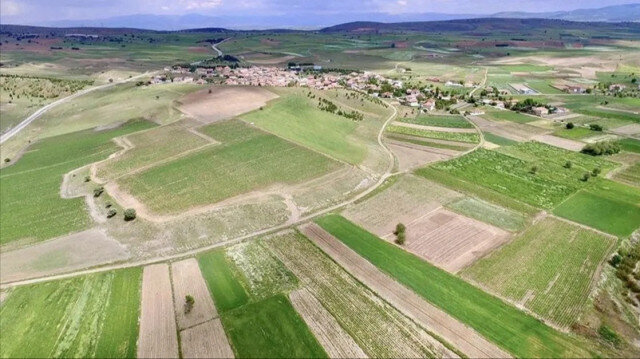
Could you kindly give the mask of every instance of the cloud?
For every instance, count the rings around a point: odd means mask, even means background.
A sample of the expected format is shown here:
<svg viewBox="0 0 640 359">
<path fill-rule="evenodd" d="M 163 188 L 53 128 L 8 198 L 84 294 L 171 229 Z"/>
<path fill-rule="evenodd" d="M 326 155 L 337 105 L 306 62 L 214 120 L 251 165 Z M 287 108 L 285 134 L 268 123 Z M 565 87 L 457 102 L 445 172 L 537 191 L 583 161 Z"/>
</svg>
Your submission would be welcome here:
<svg viewBox="0 0 640 359">
<path fill-rule="evenodd" d="M 180 3 L 184 6 L 185 6 L 187 10 L 202 9 L 210 9 L 218 7 L 222 5 L 222 0 L 180 0 Z"/>
<path fill-rule="evenodd" d="M 12 16 L 19 15 L 21 12 L 21 8 L 19 4 L 14 1 L 8 0 L 3 0 L 1 1 L 0 2 L 0 13 L 2 13 L 4 17 L 5 16 Z"/>
</svg>

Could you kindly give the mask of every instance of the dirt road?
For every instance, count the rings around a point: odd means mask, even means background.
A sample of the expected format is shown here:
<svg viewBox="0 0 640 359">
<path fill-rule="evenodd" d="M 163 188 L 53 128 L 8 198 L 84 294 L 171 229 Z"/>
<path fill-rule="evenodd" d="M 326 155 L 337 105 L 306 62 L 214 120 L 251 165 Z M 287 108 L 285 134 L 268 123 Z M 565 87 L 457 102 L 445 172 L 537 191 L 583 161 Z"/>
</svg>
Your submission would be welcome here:
<svg viewBox="0 0 640 359">
<path fill-rule="evenodd" d="M 424 327 L 438 335 L 468 356 L 474 358 L 506 358 L 512 356 L 481 336 L 474 330 L 429 303 L 412 291 L 385 274 L 330 234 L 314 223 L 311 223 L 301 227 L 301 231 L 308 237 L 320 248 L 352 275 L 402 312 Z"/>
</svg>

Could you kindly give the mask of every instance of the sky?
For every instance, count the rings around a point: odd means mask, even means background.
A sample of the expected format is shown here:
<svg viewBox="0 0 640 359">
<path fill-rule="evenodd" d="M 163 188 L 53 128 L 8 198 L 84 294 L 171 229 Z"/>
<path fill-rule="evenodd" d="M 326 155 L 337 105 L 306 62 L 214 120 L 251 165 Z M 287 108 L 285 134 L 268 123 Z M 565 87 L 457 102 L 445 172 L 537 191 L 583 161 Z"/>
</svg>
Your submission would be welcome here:
<svg viewBox="0 0 640 359">
<path fill-rule="evenodd" d="M 340 14 L 353 14 L 357 19 L 357 14 L 376 13 L 395 15 L 400 14 L 431 13 L 470 14 L 490 14 L 503 11 L 545 12 L 550 11 L 571 10 L 581 8 L 594 8 L 636 2 L 628 0 L 490 0 L 304 0 L 297 1 L 288 0 L 0 0 L 0 23 L 37 25 L 62 20 L 90 20 L 137 14 L 175 15 L 196 14 L 212 16 L 239 16 L 259 14 L 265 16 L 304 16 Z"/>
</svg>

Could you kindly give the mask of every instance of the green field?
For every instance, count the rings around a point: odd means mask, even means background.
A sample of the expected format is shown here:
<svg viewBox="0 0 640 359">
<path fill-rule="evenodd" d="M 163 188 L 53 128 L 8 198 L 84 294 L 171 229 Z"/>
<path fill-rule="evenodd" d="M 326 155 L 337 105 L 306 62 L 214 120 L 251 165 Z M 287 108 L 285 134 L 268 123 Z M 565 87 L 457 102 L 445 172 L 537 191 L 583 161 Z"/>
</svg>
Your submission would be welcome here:
<svg viewBox="0 0 640 359">
<path fill-rule="evenodd" d="M 106 158 L 120 148 L 111 142 L 112 138 L 152 127 L 150 122 L 135 119 L 113 130 L 99 131 L 89 130 L 46 139 L 32 145 L 20 160 L 13 165 L 0 170 L 0 211 L 2 215 L 0 219 L 0 245 L 19 239 L 42 240 L 84 229 L 92 222 L 84 207 L 84 198 L 64 199 L 60 198 L 60 186 L 64 174 L 80 167 Z"/>
<path fill-rule="evenodd" d="M 553 212 L 557 215 L 592 227 L 620 237 L 627 237 L 640 226 L 640 190 L 610 181 L 603 181 L 596 187 L 581 191 L 577 193 L 555 208 Z"/>
<path fill-rule="evenodd" d="M 396 121 L 402 122 L 421 125 L 426 126 L 430 126 L 450 128 L 474 128 L 472 124 L 465 119 L 464 117 L 455 115 L 420 115 L 414 118 L 401 118 Z"/>
<path fill-rule="evenodd" d="M 0 307 L 0 357 L 97 357 L 128 358 L 136 356 L 136 348 L 140 299 L 141 268 L 128 269 L 21 287 L 14 289 Z"/>
<path fill-rule="evenodd" d="M 507 121 L 519 123 L 526 123 L 534 121 L 540 118 L 538 118 L 520 113 L 515 111 L 505 110 L 500 111 L 490 111 L 486 113 L 485 117 L 489 117 L 490 119 L 503 121 Z"/>
<path fill-rule="evenodd" d="M 640 187 L 640 162 L 633 164 L 626 168 L 616 173 L 613 178 L 622 182 L 626 183 Z"/>
<path fill-rule="evenodd" d="M 640 140 L 626 138 L 620 140 L 619 143 L 621 146 L 622 150 L 630 152 L 640 153 Z"/>
<path fill-rule="evenodd" d="M 385 129 L 389 132 L 399 134 L 415 136 L 427 138 L 446 140 L 470 143 L 478 143 L 480 139 L 477 133 L 460 133 L 452 132 L 434 131 L 430 130 L 407 127 L 402 126 L 390 125 Z"/>
<path fill-rule="evenodd" d="M 300 94 L 292 94 L 276 100 L 261 111 L 254 111 L 240 117 L 248 123 L 254 123 L 259 127 L 293 142 L 352 164 L 358 164 L 362 162 L 367 154 L 366 145 L 356 135 L 358 123 L 352 120 L 318 109 L 310 99 Z"/>
<path fill-rule="evenodd" d="M 533 312 L 561 327 L 568 328 L 575 323 L 587 306 L 590 293 L 594 286 L 594 274 L 616 241 L 595 232 L 552 218 L 545 218 L 527 229 L 512 241 L 463 271 L 462 275 L 482 284 L 499 294 L 523 305 Z"/>
<path fill-rule="evenodd" d="M 580 180 L 583 173 L 597 167 L 605 173 L 615 165 L 613 163 L 597 158 L 564 150 L 536 142 L 527 142 L 512 146 L 502 147 L 496 151 L 480 149 L 461 157 L 431 166 L 435 170 L 449 173 L 465 181 L 469 181 L 535 206 L 545 208 L 553 208 L 579 189 L 588 185 Z M 563 166 L 567 161 L 571 161 L 573 165 L 570 169 Z M 537 169 L 535 174 L 530 172 L 534 165 Z M 420 174 L 422 170 L 415 172 Z"/>
<path fill-rule="evenodd" d="M 593 356 L 584 344 L 570 336 L 555 330 L 503 301 L 442 270 L 390 243 L 384 241 L 337 215 L 329 215 L 316 220 L 319 225 L 339 239 L 352 249 L 404 285 L 410 288 L 430 302 L 476 330 L 482 335 L 518 357 L 552 357 L 575 356 L 584 357 Z"/>
<path fill-rule="evenodd" d="M 238 277 L 238 274 L 233 271 L 226 259 L 224 251 L 219 250 L 206 253 L 198 257 L 199 265 L 203 276 L 213 297 L 217 311 L 222 313 L 244 305 L 248 302 L 249 298 Z"/>
<path fill-rule="evenodd" d="M 484 137 L 486 141 L 493 143 L 500 146 L 506 146 L 515 145 L 519 142 L 503 137 L 499 136 L 489 132 L 483 132 Z"/>
<path fill-rule="evenodd" d="M 157 166 L 120 180 L 122 187 L 146 204 L 153 211 L 165 213 L 175 213 L 196 206 L 209 204 L 253 190 L 257 190 L 277 183 L 292 184 L 323 175 L 329 171 L 338 168 L 339 163 L 319 154 L 257 129 L 237 120 L 233 120 L 211 125 L 200 130 L 223 143 Z"/>
<path fill-rule="evenodd" d="M 518 212 L 513 211 L 490 203 L 476 198 L 469 197 L 465 197 L 449 204 L 446 206 L 454 211 L 469 217 L 477 219 L 504 229 L 510 231 L 518 231 L 524 228 L 526 221 L 526 216 Z"/>
<path fill-rule="evenodd" d="M 575 127 L 571 129 L 567 129 L 565 126 L 554 131 L 553 135 L 565 138 L 578 140 L 584 138 L 601 134 L 601 132 L 592 131 L 588 128 L 582 127 Z"/>
<path fill-rule="evenodd" d="M 469 149 L 468 147 L 452 144 L 435 142 L 426 140 L 419 138 L 407 136 L 400 136 L 391 134 L 387 134 L 386 137 L 392 139 L 400 141 L 405 142 L 411 143 L 423 146 L 438 148 L 447 149 L 458 151 L 464 151 Z"/>
<path fill-rule="evenodd" d="M 326 358 L 327 355 L 286 297 L 282 295 L 277 295 L 258 302 L 248 304 L 229 312 L 224 313 L 221 317 L 225 331 L 231 342 L 237 357 L 250 358 Z"/>
</svg>

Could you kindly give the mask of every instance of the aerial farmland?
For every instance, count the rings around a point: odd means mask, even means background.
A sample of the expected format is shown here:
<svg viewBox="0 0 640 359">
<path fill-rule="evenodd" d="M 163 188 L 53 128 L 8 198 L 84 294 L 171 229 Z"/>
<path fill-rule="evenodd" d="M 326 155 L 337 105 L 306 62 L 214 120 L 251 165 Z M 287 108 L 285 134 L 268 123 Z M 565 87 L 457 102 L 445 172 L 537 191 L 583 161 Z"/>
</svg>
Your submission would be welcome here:
<svg viewBox="0 0 640 359">
<path fill-rule="evenodd" d="M 640 356 L 640 30 L 637 20 L 610 20 L 605 10 L 594 10 L 602 19 L 523 18 L 516 12 L 481 18 L 402 22 L 329 22 L 330 26 L 294 26 L 220 27 L 179 25 L 186 15 L 166 29 L 153 24 L 154 15 L 135 20 L 139 26 L 63 26 L 2 15 L 0 33 L 0 358 L 177 358 L 632 358 Z M 623 5 L 612 7 L 629 15 L 640 8 Z M 214 1 L 193 9 L 207 14 Z M 70 14 L 80 14 L 74 5 L 63 4 Z"/>
</svg>

